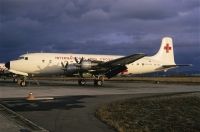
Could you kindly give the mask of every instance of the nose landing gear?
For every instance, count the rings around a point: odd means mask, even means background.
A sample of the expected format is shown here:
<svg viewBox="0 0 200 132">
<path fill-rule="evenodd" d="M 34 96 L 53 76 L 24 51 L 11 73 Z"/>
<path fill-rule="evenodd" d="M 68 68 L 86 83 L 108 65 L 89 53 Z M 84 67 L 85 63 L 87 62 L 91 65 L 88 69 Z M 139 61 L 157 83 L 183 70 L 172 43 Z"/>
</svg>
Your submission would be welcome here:
<svg viewBox="0 0 200 132">
<path fill-rule="evenodd" d="M 25 87 L 26 85 L 26 81 L 24 80 L 23 79 L 20 83 L 21 88 L 22 87 Z"/>
<path fill-rule="evenodd" d="M 13 82 L 15 82 L 16 83 L 22 87 L 28 86 L 26 84 L 26 77 L 20 77 L 22 78 L 14 76 L 13 78 Z"/>
</svg>

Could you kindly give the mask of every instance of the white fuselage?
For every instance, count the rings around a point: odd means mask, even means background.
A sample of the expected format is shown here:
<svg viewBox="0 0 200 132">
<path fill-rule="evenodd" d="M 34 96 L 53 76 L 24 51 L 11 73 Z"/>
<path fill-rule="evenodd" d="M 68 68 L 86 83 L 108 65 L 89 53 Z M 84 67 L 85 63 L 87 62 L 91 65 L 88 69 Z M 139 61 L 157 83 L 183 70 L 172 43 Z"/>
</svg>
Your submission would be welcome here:
<svg viewBox="0 0 200 132">
<path fill-rule="evenodd" d="M 31 54 L 27 54 L 20 56 L 20 58 L 16 60 L 12 61 L 10 61 L 10 69 L 14 71 L 11 71 L 17 74 L 32 75 L 33 75 L 56 74 L 62 74 L 64 73 L 62 65 L 62 63 L 64 64 L 68 62 L 68 64 L 72 64 L 76 63 L 75 61 L 75 57 L 79 59 L 84 58 L 84 60 L 93 60 L 104 61 L 104 62 L 119 58 L 124 56 L 106 55 L 98 55 L 78 54 L 73 54 L 43 53 L 29 53 Z M 144 57 L 130 64 L 126 65 L 128 69 L 127 70 L 124 74 L 138 74 L 154 72 L 163 64 L 157 60 L 156 60 L 151 57 Z"/>
<path fill-rule="evenodd" d="M 46 75 L 50 74 L 54 75 L 63 74 L 65 73 L 67 75 L 68 73 L 77 74 L 73 70 L 78 72 L 80 75 L 80 72 L 92 73 L 101 74 L 102 70 L 104 73 L 103 74 L 107 75 L 113 72 L 112 74 L 115 75 L 117 65 L 121 65 L 121 62 L 118 62 L 122 59 L 124 60 L 128 60 L 125 64 L 126 64 L 127 70 L 121 70 L 121 73 L 126 74 L 138 74 L 149 73 L 163 70 L 167 70 L 176 67 L 176 62 L 175 64 L 174 56 L 173 43 L 172 38 L 168 37 L 164 37 L 161 43 L 160 48 L 156 54 L 152 56 L 148 56 L 138 59 L 134 59 L 129 56 L 123 57 L 125 56 L 110 55 L 78 54 L 62 53 L 35 53 L 25 54 L 19 57 L 19 59 L 11 61 L 5 64 L 5 65 L 9 70 L 12 73 L 25 76 L 32 75 L 42 75 L 46 74 Z M 107 65 L 102 65 L 107 63 L 101 63 L 108 61 Z M 133 60 L 131 64 L 129 61 L 129 59 Z M 114 68 L 112 63 L 116 62 Z M 110 70 L 105 72 L 105 69 Z M 121 59 L 116 59 L 120 57 Z"/>
</svg>

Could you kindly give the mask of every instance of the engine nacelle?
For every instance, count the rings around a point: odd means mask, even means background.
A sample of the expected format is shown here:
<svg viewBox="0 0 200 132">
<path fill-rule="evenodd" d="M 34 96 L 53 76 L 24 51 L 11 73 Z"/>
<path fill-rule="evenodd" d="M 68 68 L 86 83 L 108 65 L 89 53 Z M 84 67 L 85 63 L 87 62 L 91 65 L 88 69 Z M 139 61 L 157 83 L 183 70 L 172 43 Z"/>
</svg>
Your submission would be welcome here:
<svg viewBox="0 0 200 132">
<path fill-rule="evenodd" d="M 65 70 L 65 72 L 70 73 L 68 74 L 72 74 L 78 72 L 80 68 L 73 64 L 70 64 L 70 66 L 69 64 Z"/>
<path fill-rule="evenodd" d="M 95 63 L 89 60 L 83 60 L 81 64 L 81 69 L 86 70 L 90 70 L 92 67 L 97 65 L 97 63 Z"/>
<path fill-rule="evenodd" d="M 80 71 L 84 72 L 83 71 L 91 70 L 94 65 L 95 67 L 98 63 L 93 62 L 89 60 L 83 60 L 80 64 L 76 63 L 70 64 L 65 67 L 64 70 L 66 74 L 74 74 L 79 72 Z"/>
</svg>

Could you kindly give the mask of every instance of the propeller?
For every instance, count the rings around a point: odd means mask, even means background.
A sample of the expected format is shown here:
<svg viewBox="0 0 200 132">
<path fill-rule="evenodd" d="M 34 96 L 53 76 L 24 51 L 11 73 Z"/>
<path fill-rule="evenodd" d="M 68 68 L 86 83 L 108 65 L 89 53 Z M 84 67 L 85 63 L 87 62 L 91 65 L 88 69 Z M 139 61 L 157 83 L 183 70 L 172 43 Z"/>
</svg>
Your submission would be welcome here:
<svg viewBox="0 0 200 132">
<path fill-rule="evenodd" d="M 77 64 L 81 64 L 84 59 L 83 56 L 80 60 L 80 61 L 76 58 L 78 57 L 75 57 L 75 61 Z"/>
<path fill-rule="evenodd" d="M 62 61 L 61 64 L 63 68 L 67 68 L 68 64 L 68 60 L 65 65 Z"/>
<path fill-rule="evenodd" d="M 79 65 L 77 66 L 81 67 L 81 63 L 83 62 L 84 58 L 83 57 L 79 60 L 78 61 L 77 57 L 75 57 L 75 62 Z M 83 71 L 79 70 L 79 72 L 78 73 L 81 78 L 83 78 Z"/>
</svg>

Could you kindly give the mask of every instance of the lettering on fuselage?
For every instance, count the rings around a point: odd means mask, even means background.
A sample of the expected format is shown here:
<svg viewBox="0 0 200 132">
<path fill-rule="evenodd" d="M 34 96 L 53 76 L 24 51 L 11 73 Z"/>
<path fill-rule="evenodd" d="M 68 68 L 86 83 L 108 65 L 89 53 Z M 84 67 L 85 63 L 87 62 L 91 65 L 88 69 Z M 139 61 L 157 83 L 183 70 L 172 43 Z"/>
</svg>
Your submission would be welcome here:
<svg viewBox="0 0 200 132">
<path fill-rule="evenodd" d="M 79 59 L 79 61 L 82 57 L 66 56 L 55 56 L 55 59 L 58 60 L 75 60 L 75 58 Z M 89 60 L 93 60 L 104 61 L 108 61 L 113 60 L 113 59 L 105 57 L 100 58 L 96 59 L 98 58 L 86 58 L 88 59 L 84 58 L 84 59 Z"/>
</svg>

